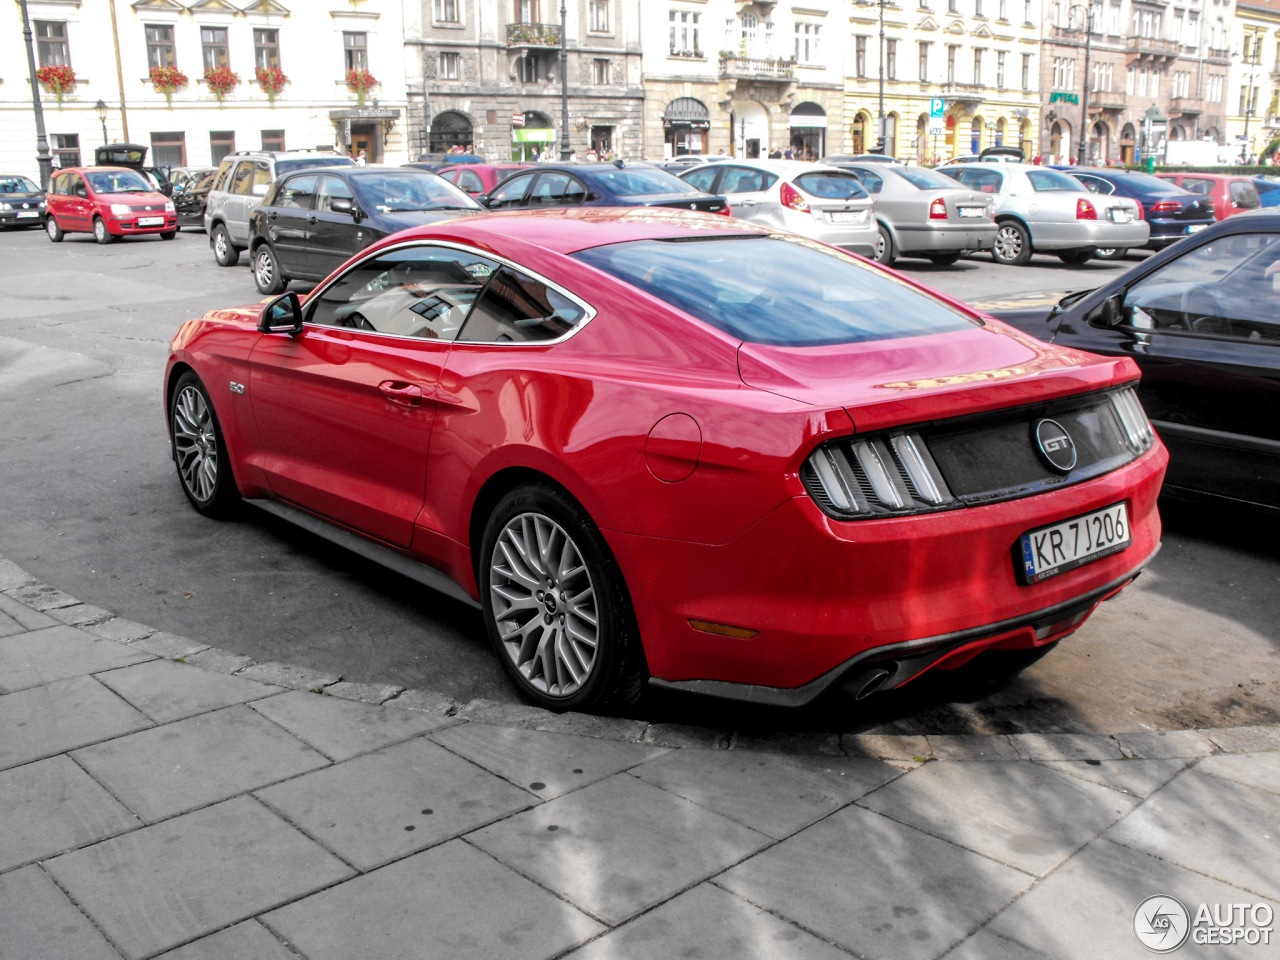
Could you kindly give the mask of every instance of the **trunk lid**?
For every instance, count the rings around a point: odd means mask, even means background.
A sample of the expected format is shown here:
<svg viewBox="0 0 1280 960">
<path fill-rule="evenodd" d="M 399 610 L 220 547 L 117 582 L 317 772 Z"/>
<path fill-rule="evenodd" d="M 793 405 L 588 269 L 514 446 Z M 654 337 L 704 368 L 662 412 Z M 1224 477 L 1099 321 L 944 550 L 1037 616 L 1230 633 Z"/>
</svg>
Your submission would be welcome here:
<svg viewBox="0 0 1280 960">
<path fill-rule="evenodd" d="M 691 199 L 688 193 L 658 195 L 644 198 L 644 206 L 658 206 L 699 211 L 713 213 L 720 213 L 725 207 L 726 201 L 724 197 L 708 196 Z"/>
</svg>

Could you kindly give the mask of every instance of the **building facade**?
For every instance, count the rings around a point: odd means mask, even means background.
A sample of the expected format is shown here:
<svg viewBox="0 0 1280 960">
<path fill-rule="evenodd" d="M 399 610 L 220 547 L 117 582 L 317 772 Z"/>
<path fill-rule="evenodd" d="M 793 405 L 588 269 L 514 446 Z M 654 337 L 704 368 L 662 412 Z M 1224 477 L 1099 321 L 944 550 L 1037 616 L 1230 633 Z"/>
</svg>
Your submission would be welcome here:
<svg viewBox="0 0 1280 960">
<path fill-rule="evenodd" d="M 172 0 L 28 0 L 38 68 L 69 68 L 75 79 L 67 86 L 66 71 L 47 70 L 54 83 L 40 81 L 45 123 L 56 166 L 93 163 L 93 148 L 106 141 L 139 143 L 150 147 L 150 161 L 165 166 L 209 166 L 234 149 L 326 148 L 354 152 L 363 149 L 371 160 L 405 160 L 403 42 L 399 0 L 372 0 L 343 4 L 296 3 L 290 8 L 275 0 L 195 0 L 186 4 Z M 0 38 L 0 170 L 37 176 L 35 125 L 19 5 L 10 4 Z M 351 69 L 368 71 L 377 82 L 362 95 L 347 86 Z M 164 90 L 151 80 L 151 67 L 166 68 L 170 80 L 187 79 Z M 258 68 L 278 71 L 271 92 L 257 81 Z M 219 88 L 217 77 L 237 76 L 233 89 Z M 97 102 L 105 104 L 105 119 L 99 120 Z"/>
<path fill-rule="evenodd" d="M 415 155 L 468 148 L 492 160 L 529 159 L 541 153 L 559 157 L 563 140 L 560 61 L 561 34 L 560 3 L 555 0 L 405 0 L 405 43 L 410 137 Z M 643 87 L 641 81 L 640 0 L 566 0 L 566 14 L 570 149 L 583 156 L 593 147 L 602 156 L 638 157 L 642 151 Z"/>
<path fill-rule="evenodd" d="M 1232 35 L 1233 63 L 1228 83 L 1229 97 L 1227 104 L 1230 112 L 1226 118 L 1227 141 L 1235 158 L 1246 158 L 1261 154 L 1272 140 L 1280 135 L 1280 0 L 1237 0 Z"/>
<path fill-rule="evenodd" d="M 1091 8 L 1064 0 L 1049 0 L 1043 59 L 1044 121 L 1039 151 L 1049 162 L 1065 163 L 1079 155 L 1081 130 L 1086 131 L 1086 163 L 1132 164 L 1150 155 L 1163 162 L 1167 140 L 1210 140 L 1221 143 L 1226 134 L 1227 96 L 1231 65 L 1230 36 L 1234 14 L 1232 0 L 1106 0 L 1092 3 Z M 1086 38 L 1089 58 L 1087 120 L 1084 104 L 1086 77 Z"/>
<path fill-rule="evenodd" d="M 759 0 L 643 0 L 642 25 L 645 104 L 644 154 L 653 159 L 690 154 L 721 154 L 758 158 L 791 148 L 796 155 L 813 159 L 842 150 L 844 120 L 843 65 L 847 0 L 806 0 L 803 7 Z"/>
<path fill-rule="evenodd" d="M 1033 155 L 1039 127 L 1041 0 L 916 0 L 917 5 L 875 0 L 853 3 L 849 12 L 848 67 L 845 86 L 846 150 L 856 154 L 873 148 L 880 137 L 880 118 L 885 118 L 885 153 L 927 164 L 976 153 L 989 146 L 1021 146 L 1028 157 Z M 933 117 L 933 100 L 942 100 L 942 117 Z M 883 108 L 880 90 L 883 71 Z"/>
</svg>

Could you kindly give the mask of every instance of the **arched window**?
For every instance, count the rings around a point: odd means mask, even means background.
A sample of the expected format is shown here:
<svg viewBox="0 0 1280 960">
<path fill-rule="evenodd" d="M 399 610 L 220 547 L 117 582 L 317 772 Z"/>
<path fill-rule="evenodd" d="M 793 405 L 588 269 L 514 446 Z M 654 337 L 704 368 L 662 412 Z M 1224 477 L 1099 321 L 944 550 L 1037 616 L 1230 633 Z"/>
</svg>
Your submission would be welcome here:
<svg viewBox="0 0 1280 960">
<path fill-rule="evenodd" d="M 741 17 L 742 41 L 745 48 L 745 55 L 752 56 L 757 43 L 759 19 L 753 12 L 745 11 Z"/>
<path fill-rule="evenodd" d="M 431 121 L 429 140 L 429 151 L 433 153 L 445 153 L 451 148 L 465 149 L 472 146 L 474 141 L 474 127 L 471 119 L 461 112 L 449 110 L 436 115 Z"/>
<path fill-rule="evenodd" d="M 800 159 L 816 161 L 826 154 L 826 141 L 827 119 L 826 111 L 820 104 L 810 101 L 798 103 L 791 113 L 789 122 L 791 147 Z"/>
<path fill-rule="evenodd" d="M 1006 130 L 1006 120 L 1002 117 L 997 120 L 995 128 L 993 145 L 998 147 L 1004 145 L 1005 134 Z"/>
<path fill-rule="evenodd" d="M 982 148 L 983 121 L 981 117 L 974 116 L 971 125 L 970 150 L 973 155 L 979 154 Z"/>
</svg>

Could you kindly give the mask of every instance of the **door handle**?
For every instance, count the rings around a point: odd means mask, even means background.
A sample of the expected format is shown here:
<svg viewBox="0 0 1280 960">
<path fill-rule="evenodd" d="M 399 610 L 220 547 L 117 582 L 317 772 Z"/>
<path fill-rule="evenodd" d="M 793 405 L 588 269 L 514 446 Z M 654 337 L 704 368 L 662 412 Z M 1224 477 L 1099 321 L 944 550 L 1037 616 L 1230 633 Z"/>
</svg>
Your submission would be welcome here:
<svg viewBox="0 0 1280 960">
<path fill-rule="evenodd" d="M 416 406 L 421 405 L 423 394 L 420 386 L 402 381 L 388 380 L 379 384 L 378 388 L 381 394 L 390 402 L 406 406 Z"/>
<path fill-rule="evenodd" d="M 267 214 L 268 219 L 273 221 L 278 218 L 278 212 L 272 211 Z"/>
<path fill-rule="evenodd" d="M 318 222 L 318 218 L 314 215 L 310 215 L 307 219 L 308 224 L 315 224 Z"/>
<path fill-rule="evenodd" d="M 742 199 L 744 200 L 730 201 L 731 205 L 746 206 L 752 206 L 757 205 L 758 201 L 751 199 Z"/>
</svg>

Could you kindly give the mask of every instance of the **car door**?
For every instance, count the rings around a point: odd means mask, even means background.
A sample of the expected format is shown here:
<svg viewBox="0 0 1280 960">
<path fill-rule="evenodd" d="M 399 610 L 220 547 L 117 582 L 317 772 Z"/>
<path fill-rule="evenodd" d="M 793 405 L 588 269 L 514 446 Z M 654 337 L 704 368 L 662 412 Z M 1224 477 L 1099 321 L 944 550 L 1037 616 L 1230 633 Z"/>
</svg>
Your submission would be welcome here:
<svg viewBox="0 0 1280 960">
<path fill-rule="evenodd" d="M 485 201 L 485 205 L 491 209 L 503 209 L 524 206 L 525 196 L 535 177 L 534 173 L 516 175 L 496 186 Z"/>
<path fill-rule="evenodd" d="M 404 243 L 365 258 L 316 291 L 307 302 L 302 334 L 264 334 L 251 353 L 248 392 L 264 452 L 262 466 L 273 492 L 282 499 L 400 548 L 410 547 L 426 491 L 428 450 L 437 408 L 437 390 L 441 372 L 464 318 L 497 265 L 479 254 L 425 243 Z"/>
<path fill-rule="evenodd" d="M 229 180 L 227 194 L 223 209 L 223 220 L 234 245 L 242 247 L 247 245 L 247 228 L 248 208 L 253 180 L 254 162 L 250 160 L 241 160 L 234 170 Z"/>
<path fill-rule="evenodd" d="M 319 182 L 316 207 L 311 216 L 307 244 L 307 272 L 309 276 L 326 277 L 362 247 L 362 229 L 355 216 L 356 203 L 350 184 L 340 176 L 324 175 Z M 339 209 L 333 209 L 335 200 Z"/>
<path fill-rule="evenodd" d="M 316 197 L 318 174 L 296 174 L 286 179 L 259 211 L 264 233 L 275 252 L 283 274 L 290 277 L 309 275 L 307 242 L 313 219 L 313 208 Z"/>
<path fill-rule="evenodd" d="M 1086 321 L 1062 324 L 1053 342 L 1090 351 L 1131 356 L 1143 371 L 1139 394 L 1147 413 L 1172 455 L 1166 483 L 1172 487 L 1280 506 L 1280 418 L 1273 412 L 1280 408 L 1280 233 L 1240 232 L 1203 242 L 1126 285 L 1115 326 L 1105 326 L 1099 310 Z"/>
<path fill-rule="evenodd" d="M 59 221 L 67 231 L 89 231 L 91 227 L 93 208 L 93 204 L 85 178 L 80 173 L 70 173 L 65 206 L 65 217 L 60 217 Z"/>
<path fill-rule="evenodd" d="M 1034 245 L 1064 245 L 1079 241 L 1082 233 L 1077 226 L 1077 202 L 1088 193 L 1080 183 L 1066 174 L 1051 170 L 1027 170 L 1020 176 L 1012 174 L 1010 180 L 1025 179 L 1029 186 L 1029 195 L 1025 197 L 1025 216 Z"/>
<path fill-rule="evenodd" d="M 550 171 L 539 174 L 526 199 L 525 206 L 532 207 L 560 207 L 580 205 L 585 199 L 587 192 L 585 186 L 576 178 L 562 172 Z"/>
<path fill-rule="evenodd" d="M 748 220 L 758 219 L 767 214 L 777 212 L 777 204 L 769 191 L 779 178 L 775 175 L 759 169 L 730 164 L 724 167 L 718 190 L 719 194 L 725 196 L 729 203 L 732 215 L 738 218 Z"/>
</svg>

